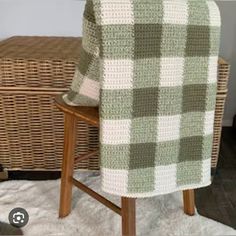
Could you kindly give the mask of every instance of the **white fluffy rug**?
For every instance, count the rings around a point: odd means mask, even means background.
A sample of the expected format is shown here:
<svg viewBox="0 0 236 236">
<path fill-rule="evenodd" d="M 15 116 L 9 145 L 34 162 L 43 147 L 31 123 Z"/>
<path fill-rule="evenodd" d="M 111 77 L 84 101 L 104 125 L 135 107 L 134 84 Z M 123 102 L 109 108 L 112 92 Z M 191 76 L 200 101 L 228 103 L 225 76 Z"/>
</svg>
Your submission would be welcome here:
<svg viewBox="0 0 236 236">
<path fill-rule="evenodd" d="M 8 215 L 11 210 L 16 207 L 23 207 L 28 211 L 30 218 L 28 225 L 23 228 L 24 234 L 31 236 L 43 235 L 48 236 L 54 235 L 79 236 L 121 236 L 121 230 L 120 217 L 89 196 L 79 190 L 74 189 L 72 213 L 67 217 L 63 219 L 58 219 L 58 204 L 59 200 L 60 180 L 54 181 L 9 181 L 0 183 L 0 221 L 8 222 Z M 148 236 L 169 236 L 187 236 L 185 235 L 197 236 L 236 235 L 236 231 L 229 227 L 196 214 L 195 216 L 191 217 L 184 214 L 182 208 L 182 192 L 155 197 L 147 199 L 138 199 L 136 204 L 137 208 L 137 235 Z M 99 192 L 100 178 L 90 173 L 83 172 L 75 175 L 84 183 Z M 119 204 L 119 198 L 105 194 L 115 203 Z"/>
</svg>

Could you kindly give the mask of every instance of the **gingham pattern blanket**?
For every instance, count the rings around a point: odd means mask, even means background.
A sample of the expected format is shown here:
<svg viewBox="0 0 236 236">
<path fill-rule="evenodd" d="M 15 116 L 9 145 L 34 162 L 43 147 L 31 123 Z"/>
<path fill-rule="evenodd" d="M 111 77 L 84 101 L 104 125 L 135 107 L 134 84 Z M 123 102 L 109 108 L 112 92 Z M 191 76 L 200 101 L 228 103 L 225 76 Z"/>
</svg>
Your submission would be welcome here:
<svg viewBox="0 0 236 236">
<path fill-rule="evenodd" d="M 202 0 L 87 0 L 84 15 L 81 57 L 70 91 L 64 95 L 64 99 L 69 105 L 100 106 L 100 148 L 102 187 L 104 191 L 112 194 L 130 197 L 146 197 L 173 192 L 179 190 L 199 188 L 210 184 L 210 170 L 217 77 L 217 68 L 220 28 L 221 23 L 219 11 L 214 1 Z"/>
</svg>

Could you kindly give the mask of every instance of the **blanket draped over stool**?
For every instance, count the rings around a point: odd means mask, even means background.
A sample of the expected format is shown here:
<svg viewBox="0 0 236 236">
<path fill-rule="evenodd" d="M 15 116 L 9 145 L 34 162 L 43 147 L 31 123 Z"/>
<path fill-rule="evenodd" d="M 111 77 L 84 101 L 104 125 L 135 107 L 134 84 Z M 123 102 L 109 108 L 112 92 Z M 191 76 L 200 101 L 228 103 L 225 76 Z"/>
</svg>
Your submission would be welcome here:
<svg viewBox="0 0 236 236">
<path fill-rule="evenodd" d="M 91 106 L 100 106 L 100 150 L 102 182 L 102 189 L 106 192 L 117 195 L 131 197 L 148 197 L 180 190 L 199 188 L 210 184 L 210 171 L 214 116 L 217 82 L 217 65 L 219 46 L 220 27 L 221 23 L 219 11 L 214 1 L 208 0 L 87 0 L 83 20 L 83 36 L 80 60 L 70 89 L 63 97 L 66 103 L 70 105 Z"/>
</svg>

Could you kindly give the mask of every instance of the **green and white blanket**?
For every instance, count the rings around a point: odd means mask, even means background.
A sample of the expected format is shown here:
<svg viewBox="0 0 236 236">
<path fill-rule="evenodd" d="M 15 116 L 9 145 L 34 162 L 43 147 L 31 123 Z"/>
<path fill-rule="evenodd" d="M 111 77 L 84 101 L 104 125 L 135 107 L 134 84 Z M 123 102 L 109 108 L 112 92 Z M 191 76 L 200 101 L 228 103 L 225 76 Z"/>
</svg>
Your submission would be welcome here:
<svg viewBox="0 0 236 236">
<path fill-rule="evenodd" d="M 214 114 L 216 97 L 217 69 L 220 29 L 221 24 L 219 11 L 214 1 L 208 0 L 87 0 L 83 22 L 83 36 L 81 56 L 70 91 L 64 95 L 64 99 L 69 105 L 100 106 L 100 136 L 102 187 L 104 191 L 112 194 L 130 197 L 146 197 L 173 192 L 179 190 L 199 188 L 210 184 L 210 172 Z"/>
</svg>

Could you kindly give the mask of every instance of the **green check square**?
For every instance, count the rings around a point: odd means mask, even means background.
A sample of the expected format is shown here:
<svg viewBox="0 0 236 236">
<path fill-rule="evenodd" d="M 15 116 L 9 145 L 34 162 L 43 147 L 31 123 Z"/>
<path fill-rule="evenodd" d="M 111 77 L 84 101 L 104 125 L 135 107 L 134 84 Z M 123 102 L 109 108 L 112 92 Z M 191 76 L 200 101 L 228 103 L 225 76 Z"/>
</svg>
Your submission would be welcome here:
<svg viewBox="0 0 236 236">
<path fill-rule="evenodd" d="M 100 75 L 99 71 L 97 67 L 98 66 L 100 62 L 98 57 L 94 57 L 93 60 L 94 61 L 90 64 L 89 69 L 89 70 L 86 75 L 89 79 L 94 80 L 99 82 L 100 80 Z"/>
<path fill-rule="evenodd" d="M 202 161 L 198 160 L 200 161 L 188 161 L 180 163 L 177 164 L 177 186 L 189 185 L 198 184 L 201 182 L 202 174 L 201 176 L 202 165 Z"/>
<path fill-rule="evenodd" d="M 69 101 L 74 101 L 75 100 L 78 93 L 74 91 L 70 88 L 68 92 L 67 93 L 67 97 Z M 82 82 L 81 80 L 80 82 Z"/>
<path fill-rule="evenodd" d="M 208 25 L 210 24 L 209 13 L 209 8 L 207 2 L 208 1 L 188 1 L 188 12 L 189 10 L 188 19 L 188 24 L 191 25 Z"/>
<path fill-rule="evenodd" d="M 161 52 L 161 56 L 164 57 L 183 57 L 185 56 L 185 52 L 187 33 L 187 26 L 185 25 L 180 25 L 164 24 L 162 29 L 162 33 Z"/>
<path fill-rule="evenodd" d="M 205 102 L 207 98 L 207 85 L 205 84 L 194 84 L 192 85 L 187 85 L 183 86 L 183 94 L 182 109 L 184 113 L 186 112 L 190 112 L 195 111 L 204 112 L 206 107 Z"/>
<path fill-rule="evenodd" d="M 134 55 L 135 59 L 144 58 L 150 58 L 154 57 L 159 58 L 161 55 L 161 50 L 162 30 L 162 25 L 160 24 L 135 24 L 134 27 L 135 46 L 134 51 Z"/>
<path fill-rule="evenodd" d="M 133 116 L 134 118 L 148 116 L 155 116 L 157 115 L 158 103 L 158 89 L 156 88 L 143 88 L 141 89 L 134 89 L 133 92 Z"/>
<path fill-rule="evenodd" d="M 97 106 L 98 104 L 97 100 L 95 100 L 92 98 L 88 96 L 78 93 L 75 94 L 73 93 L 72 97 L 67 98 L 69 99 L 69 100 L 74 102 L 76 104 L 82 104 L 84 106 Z M 71 100 L 72 99 L 74 100 Z"/>
<path fill-rule="evenodd" d="M 189 57 L 200 57 L 200 56 L 204 57 L 208 57 L 210 54 L 210 27 L 208 26 L 203 25 L 199 26 L 195 25 L 189 25 L 187 28 L 187 33 L 186 52 L 186 56 Z"/>
<path fill-rule="evenodd" d="M 82 75 L 86 75 L 87 71 L 88 73 L 89 65 L 91 64 L 93 57 L 93 55 L 89 53 L 82 47 L 81 46 L 80 53 L 80 58 L 83 58 L 83 60 L 80 60 L 79 64 L 78 62 L 78 68 L 80 72 Z"/>
<path fill-rule="evenodd" d="M 174 163 L 177 163 L 178 161 L 179 152 L 180 140 L 171 140 L 173 141 L 158 142 L 156 148 L 155 166 L 170 165 Z"/>
<path fill-rule="evenodd" d="M 134 88 L 139 88 L 158 87 L 160 78 L 160 58 L 156 58 L 152 57 L 153 58 L 144 58 L 138 59 L 134 61 L 134 77 L 133 84 Z M 154 79 L 149 79 L 152 78 Z"/>
<path fill-rule="evenodd" d="M 219 52 L 220 44 L 220 37 L 217 36 L 220 35 L 221 29 L 218 27 L 210 27 L 210 56 L 218 56 Z"/>
<path fill-rule="evenodd" d="M 96 23 L 96 21 L 94 13 L 94 5 L 92 0 L 87 0 L 86 3 L 86 4 L 83 16 L 84 16 L 85 19 L 93 23 Z"/>
<path fill-rule="evenodd" d="M 130 147 L 130 158 L 129 169 L 140 169 L 144 168 L 153 167 L 155 166 L 155 160 L 156 144 L 154 143 L 141 143 L 137 144 L 131 144 Z"/>
<path fill-rule="evenodd" d="M 133 5 L 134 13 L 135 24 L 152 24 L 156 23 L 161 24 L 163 20 L 163 5 L 162 1 L 151 1 L 135 0 L 135 4 Z"/>
<path fill-rule="evenodd" d="M 103 158 L 101 160 L 101 167 L 115 169 L 129 169 L 129 161 L 130 149 L 129 145 L 105 145 L 105 144 L 101 146 L 100 150 L 100 154 L 101 154 Z"/>
<path fill-rule="evenodd" d="M 203 152 L 202 150 L 203 155 L 203 159 L 207 159 L 212 156 L 212 152 L 213 138 L 213 134 L 209 134 L 209 135 L 203 137 Z"/>
<path fill-rule="evenodd" d="M 133 29 L 134 25 L 103 25 L 99 31 L 97 31 L 101 33 L 102 37 L 106 39 L 101 45 L 100 50 L 100 56 L 105 59 L 122 59 L 126 58 L 127 59 L 132 58 L 134 48 Z"/>
<path fill-rule="evenodd" d="M 206 111 L 210 111 L 215 110 L 216 100 L 219 98 L 216 98 L 217 90 L 217 83 L 211 83 L 213 84 L 208 84 L 206 88 Z"/>
<path fill-rule="evenodd" d="M 203 112 L 187 112 L 182 114 L 181 121 L 180 136 L 181 138 L 191 136 L 200 136 L 204 134 L 203 130 L 204 128 L 204 121 L 205 113 Z"/>
<path fill-rule="evenodd" d="M 154 167 L 150 167 L 150 168 L 137 169 L 133 169 L 129 170 L 128 177 L 128 192 L 131 193 L 141 193 L 150 192 L 154 190 L 155 184 L 155 178 Z"/>
<path fill-rule="evenodd" d="M 158 115 L 163 116 L 174 115 L 181 114 L 182 112 L 182 87 L 180 86 L 176 87 L 161 87 L 159 88 L 158 97 Z"/>
<path fill-rule="evenodd" d="M 206 84 L 207 82 L 208 74 L 208 70 L 209 58 L 207 57 L 187 57 L 185 58 L 184 73 L 184 78 L 183 83 L 184 85 L 199 84 Z"/>
<path fill-rule="evenodd" d="M 191 137 L 186 137 L 181 139 L 180 142 L 179 160 L 179 162 L 194 161 L 202 160 L 202 153 L 203 137 L 201 136 L 189 136 Z"/>
<path fill-rule="evenodd" d="M 131 143 L 142 143 L 149 142 L 147 143 L 156 142 L 156 134 L 157 130 L 152 127 L 157 127 L 157 118 L 155 117 L 141 117 L 139 118 L 133 118 L 131 128 L 132 131 L 131 136 Z"/>
<path fill-rule="evenodd" d="M 131 119 L 132 117 L 133 103 L 133 92 L 134 91 L 126 89 L 128 90 L 101 90 L 101 97 L 102 97 L 101 101 L 100 110 L 100 114 L 101 118 L 106 119 Z"/>
</svg>

